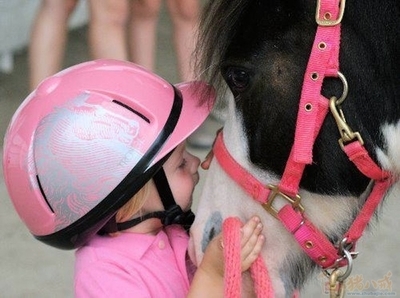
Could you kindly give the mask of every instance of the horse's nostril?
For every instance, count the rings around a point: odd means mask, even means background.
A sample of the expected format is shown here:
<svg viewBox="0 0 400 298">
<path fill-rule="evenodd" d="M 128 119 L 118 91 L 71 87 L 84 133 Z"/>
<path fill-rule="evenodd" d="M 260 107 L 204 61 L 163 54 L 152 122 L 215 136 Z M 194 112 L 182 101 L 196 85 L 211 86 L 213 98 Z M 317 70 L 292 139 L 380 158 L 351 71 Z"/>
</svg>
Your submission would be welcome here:
<svg viewBox="0 0 400 298">
<path fill-rule="evenodd" d="M 222 220 L 222 216 L 220 212 L 215 212 L 211 214 L 206 223 L 203 231 L 203 235 L 201 243 L 201 248 L 202 252 L 204 252 L 208 244 L 215 236 L 221 232 Z"/>
<path fill-rule="evenodd" d="M 215 230 L 213 227 L 210 231 L 209 235 L 208 236 L 208 242 L 209 242 L 214 238 L 215 234 Z"/>
</svg>

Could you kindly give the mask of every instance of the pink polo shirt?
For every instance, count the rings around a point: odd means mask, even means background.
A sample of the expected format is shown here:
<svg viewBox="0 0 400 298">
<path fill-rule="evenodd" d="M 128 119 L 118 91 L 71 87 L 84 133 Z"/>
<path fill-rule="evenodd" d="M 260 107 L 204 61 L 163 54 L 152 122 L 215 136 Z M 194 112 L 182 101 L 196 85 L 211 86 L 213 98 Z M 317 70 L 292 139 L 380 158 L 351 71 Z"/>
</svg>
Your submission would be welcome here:
<svg viewBox="0 0 400 298">
<path fill-rule="evenodd" d="M 186 297 L 189 287 L 189 279 L 186 266 L 186 256 L 188 241 L 188 234 L 179 226 L 169 226 L 155 235 L 151 235 L 131 233 L 122 233 L 116 237 L 102 236 L 97 236 L 86 245 L 76 251 L 74 286 L 75 290 L 75 297 L 116 297 L 120 298 L 127 297 L 169 297 L 173 298 Z"/>
</svg>

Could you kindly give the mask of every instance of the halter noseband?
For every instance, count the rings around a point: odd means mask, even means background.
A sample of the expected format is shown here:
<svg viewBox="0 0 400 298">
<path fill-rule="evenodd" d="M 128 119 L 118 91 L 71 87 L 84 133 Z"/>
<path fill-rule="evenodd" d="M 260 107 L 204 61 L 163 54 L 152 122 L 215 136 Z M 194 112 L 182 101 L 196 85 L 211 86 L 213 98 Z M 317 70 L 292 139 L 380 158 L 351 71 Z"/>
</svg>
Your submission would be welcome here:
<svg viewBox="0 0 400 298">
<path fill-rule="evenodd" d="M 345 77 L 339 72 L 339 58 L 341 23 L 345 8 L 345 0 L 317 0 L 316 21 L 318 25 L 314 42 L 304 78 L 297 119 L 294 143 L 279 185 L 264 185 L 234 160 L 224 145 L 222 131 L 217 137 L 214 147 L 214 154 L 224 171 L 271 214 L 278 219 L 293 236 L 310 258 L 322 268 L 335 270 L 340 267 L 348 265 L 347 271 L 338 278 L 340 283 L 350 274 L 355 245 L 357 241 L 361 236 L 373 214 L 387 191 L 393 183 L 390 173 L 380 168 L 371 158 L 363 145 L 363 141 L 359 132 L 353 132 L 344 119 L 340 106 L 347 96 L 347 83 Z M 300 182 L 306 165 L 312 164 L 312 153 L 314 143 L 329 109 L 335 118 L 341 137 L 338 144 L 363 175 L 375 181 L 371 192 L 364 205 L 340 243 L 336 246 L 307 218 L 299 193 Z M 342 81 L 344 88 L 342 96 L 338 99 L 334 96 L 329 99 L 321 95 L 322 83 L 326 77 L 338 78 Z M 287 203 L 278 210 L 274 207 L 274 200 L 278 197 L 283 198 Z"/>
</svg>

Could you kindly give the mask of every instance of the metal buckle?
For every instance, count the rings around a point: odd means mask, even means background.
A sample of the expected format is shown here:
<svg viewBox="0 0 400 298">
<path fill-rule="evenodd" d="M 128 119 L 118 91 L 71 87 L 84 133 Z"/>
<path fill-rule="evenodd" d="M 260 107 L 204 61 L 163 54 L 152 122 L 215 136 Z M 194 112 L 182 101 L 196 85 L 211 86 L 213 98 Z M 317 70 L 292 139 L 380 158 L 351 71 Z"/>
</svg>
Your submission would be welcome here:
<svg viewBox="0 0 400 298">
<path fill-rule="evenodd" d="M 329 18 L 329 20 L 325 15 L 321 20 L 320 16 L 321 2 L 323 0 L 317 0 L 317 6 L 315 18 L 318 25 L 321 26 L 327 27 L 331 26 L 335 26 L 339 24 L 342 21 L 345 9 L 345 0 L 340 0 L 339 3 L 339 14 L 337 19 L 333 20 Z"/>
<path fill-rule="evenodd" d="M 270 195 L 266 203 L 262 204 L 263 208 L 273 216 L 278 219 L 278 212 L 280 211 L 273 207 L 273 203 L 276 198 L 278 195 L 287 201 L 292 205 L 293 209 L 300 211 L 302 213 L 304 212 L 304 208 L 301 204 L 301 199 L 300 195 L 297 194 L 294 198 L 290 197 L 279 190 L 278 186 L 274 185 L 267 185 L 267 186 L 271 191 Z"/>
</svg>

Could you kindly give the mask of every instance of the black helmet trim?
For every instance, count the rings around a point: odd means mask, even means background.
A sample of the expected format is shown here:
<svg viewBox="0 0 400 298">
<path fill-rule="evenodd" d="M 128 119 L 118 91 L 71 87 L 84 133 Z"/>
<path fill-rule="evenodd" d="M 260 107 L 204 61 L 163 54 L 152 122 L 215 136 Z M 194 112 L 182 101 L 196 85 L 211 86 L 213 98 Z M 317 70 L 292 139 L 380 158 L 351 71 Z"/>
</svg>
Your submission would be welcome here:
<svg viewBox="0 0 400 298">
<path fill-rule="evenodd" d="M 70 225 L 52 234 L 40 236 L 34 235 L 35 238 L 51 246 L 62 249 L 73 249 L 83 245 L 87 240 L 101 229 L 118 210 L 149 180 L 161 167 L 167 158 L 163 158 L 151 167 L 151 164 L 175 129 L 181 114 L 183 102 L 181 92 L 172 85 L 174 92 L 174 99 L 169 116 L 164 126 L 157 137 L 148 150 L 129 173 L 108 196 L 81 218 Z"/>
</svg>

